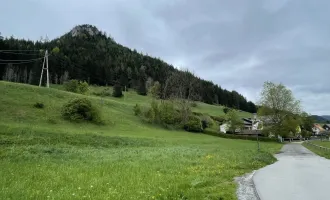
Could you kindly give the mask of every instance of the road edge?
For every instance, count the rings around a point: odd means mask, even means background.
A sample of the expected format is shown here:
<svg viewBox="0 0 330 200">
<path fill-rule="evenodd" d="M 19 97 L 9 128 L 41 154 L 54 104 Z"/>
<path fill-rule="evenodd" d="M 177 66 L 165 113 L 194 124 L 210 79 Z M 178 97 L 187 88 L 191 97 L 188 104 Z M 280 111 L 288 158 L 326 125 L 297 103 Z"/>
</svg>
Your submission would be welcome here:
<svg viewBox="0 0 330 200">
<path fill-rule="evenodd" d="M 258 170 L 255 170 L 252 175 L 252 182 L 255 195 L 258 200 L 261 200 L 260 196 L 258 192 L 254 181 L 254 177 Z"/>
</svg>

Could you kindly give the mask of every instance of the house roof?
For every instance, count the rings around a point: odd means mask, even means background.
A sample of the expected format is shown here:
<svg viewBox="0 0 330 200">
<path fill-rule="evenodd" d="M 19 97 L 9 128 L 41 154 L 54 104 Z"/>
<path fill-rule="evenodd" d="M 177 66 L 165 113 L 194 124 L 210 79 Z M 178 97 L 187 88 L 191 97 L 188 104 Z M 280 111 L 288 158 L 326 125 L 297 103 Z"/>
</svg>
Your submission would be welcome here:
<svg viewBox="0 0 330 200">
<path fill-rule="evenodd" d="M 325 131 L 321 126 L 320 124 L 314 124 L 314 127 L 320 130 L 321 131 Z"/>
</svg>

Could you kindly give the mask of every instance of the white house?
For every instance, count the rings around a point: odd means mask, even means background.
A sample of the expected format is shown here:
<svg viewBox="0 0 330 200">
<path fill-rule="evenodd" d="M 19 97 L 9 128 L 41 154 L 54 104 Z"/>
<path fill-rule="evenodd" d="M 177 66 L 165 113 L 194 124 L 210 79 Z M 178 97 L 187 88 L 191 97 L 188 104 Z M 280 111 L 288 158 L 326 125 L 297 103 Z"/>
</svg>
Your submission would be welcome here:
<svg viewBox="0 0 330 200">
<path fill-rule="evenodd" d="M 320 133 L 326 131 L 318 124 L 314 124 L 314 127 L 313 125 L 312 130 L 315 135 L 319 135 Z"/>
<path fill-rule="evenodd" d="M 220 132 L 225 133 L 227 132 L 229 128 L 229 124 L 225 123 L 221 125 L 220 126 Z"/>
<path fill-rule="evenodd" d="M 243 126 L 243 130 L 258 130 L 262 130 L 264 128 L 258 124 L 261 124 L 262 126 L 262 122 L 259 120 L 253 120 L 250 118 L 242 118 Z M 228 130 L 230 126 L 230 121 L 229 123 L 225 123 L 221 125 L 220 126 L 220 132 L 227 133 Z M 234 132 L 240 133 L 242 130 L 238 129 Z"/>
</svg>

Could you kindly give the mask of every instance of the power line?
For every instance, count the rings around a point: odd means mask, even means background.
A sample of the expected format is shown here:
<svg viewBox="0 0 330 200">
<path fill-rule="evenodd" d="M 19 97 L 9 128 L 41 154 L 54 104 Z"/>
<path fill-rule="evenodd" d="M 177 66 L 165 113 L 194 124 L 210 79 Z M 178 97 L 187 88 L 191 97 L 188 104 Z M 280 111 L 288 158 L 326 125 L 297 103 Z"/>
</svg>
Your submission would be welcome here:
<svg viewBox="0 0 330 200">
<path fill-rule="evenodd" d="M 0 50 L 0 52 L 31 52 L 42 51 L 42 49 L 38 50 Z"/>
<path fill-rule="evenodd" d="M 24 62 L 28 61 L 37 60 L 41 58 L 36 58 L 35 59 L 21 60 L 8 60 L 0 59 L 0 61 L 9 62 Z M 44 57 L 40 57 L 42 58 Z"/>
<path fill-rule="evenodd" d="M 26 53 L 12 52 L 0 51 L 0 53 L 6 54 L 10 54 L 21 55 L 32 55 L 30 56 L 35 55 L 41 55 L 39 54 L 32 54 Z"/>
<path fill-rule="evenodd" d="M 43 59 L 45 57 L 40 57 L 42 58 L 32 59 L 30 61 L 18 62 L 17 63 L 13 62 L 9 62 L 1 63 L 0 61 L 0 65 L 5 65 L 10 64 L 17 65 L 29 63 L 35 62 L 35 61 Z"/>
</svg>

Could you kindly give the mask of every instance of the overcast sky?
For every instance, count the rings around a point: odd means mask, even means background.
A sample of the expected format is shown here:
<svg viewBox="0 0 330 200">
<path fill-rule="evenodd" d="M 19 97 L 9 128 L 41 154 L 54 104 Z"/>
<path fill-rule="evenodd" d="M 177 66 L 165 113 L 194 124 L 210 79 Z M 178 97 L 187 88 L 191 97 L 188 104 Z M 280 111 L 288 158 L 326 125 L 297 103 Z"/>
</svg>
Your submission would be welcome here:
<svg viewBox="0 0 330 200">
<path fill-rule="evenodd" d="M 302 101 L 302 105 L 307 112 L 314 114 L 330 114 L 330 4 L 330 0 L 202 0 L 70 0 L 0 0 L 0 31 L 3 36 L 11 36 L 36 40 L 47 35 L 51 40 L 71 30 L 75 25 L 84 24 L 91 24 L 108 33 L 118 42 L 124 45 L 160 58 L 177 67 L 188 68 L 204 79 L 210 80 L 229 90 L 236 90 L 252 101 L 256 102 L 264 81 L 271 81 L 284 84 L 293 90 L 295 96 Z"/>
</svg>

